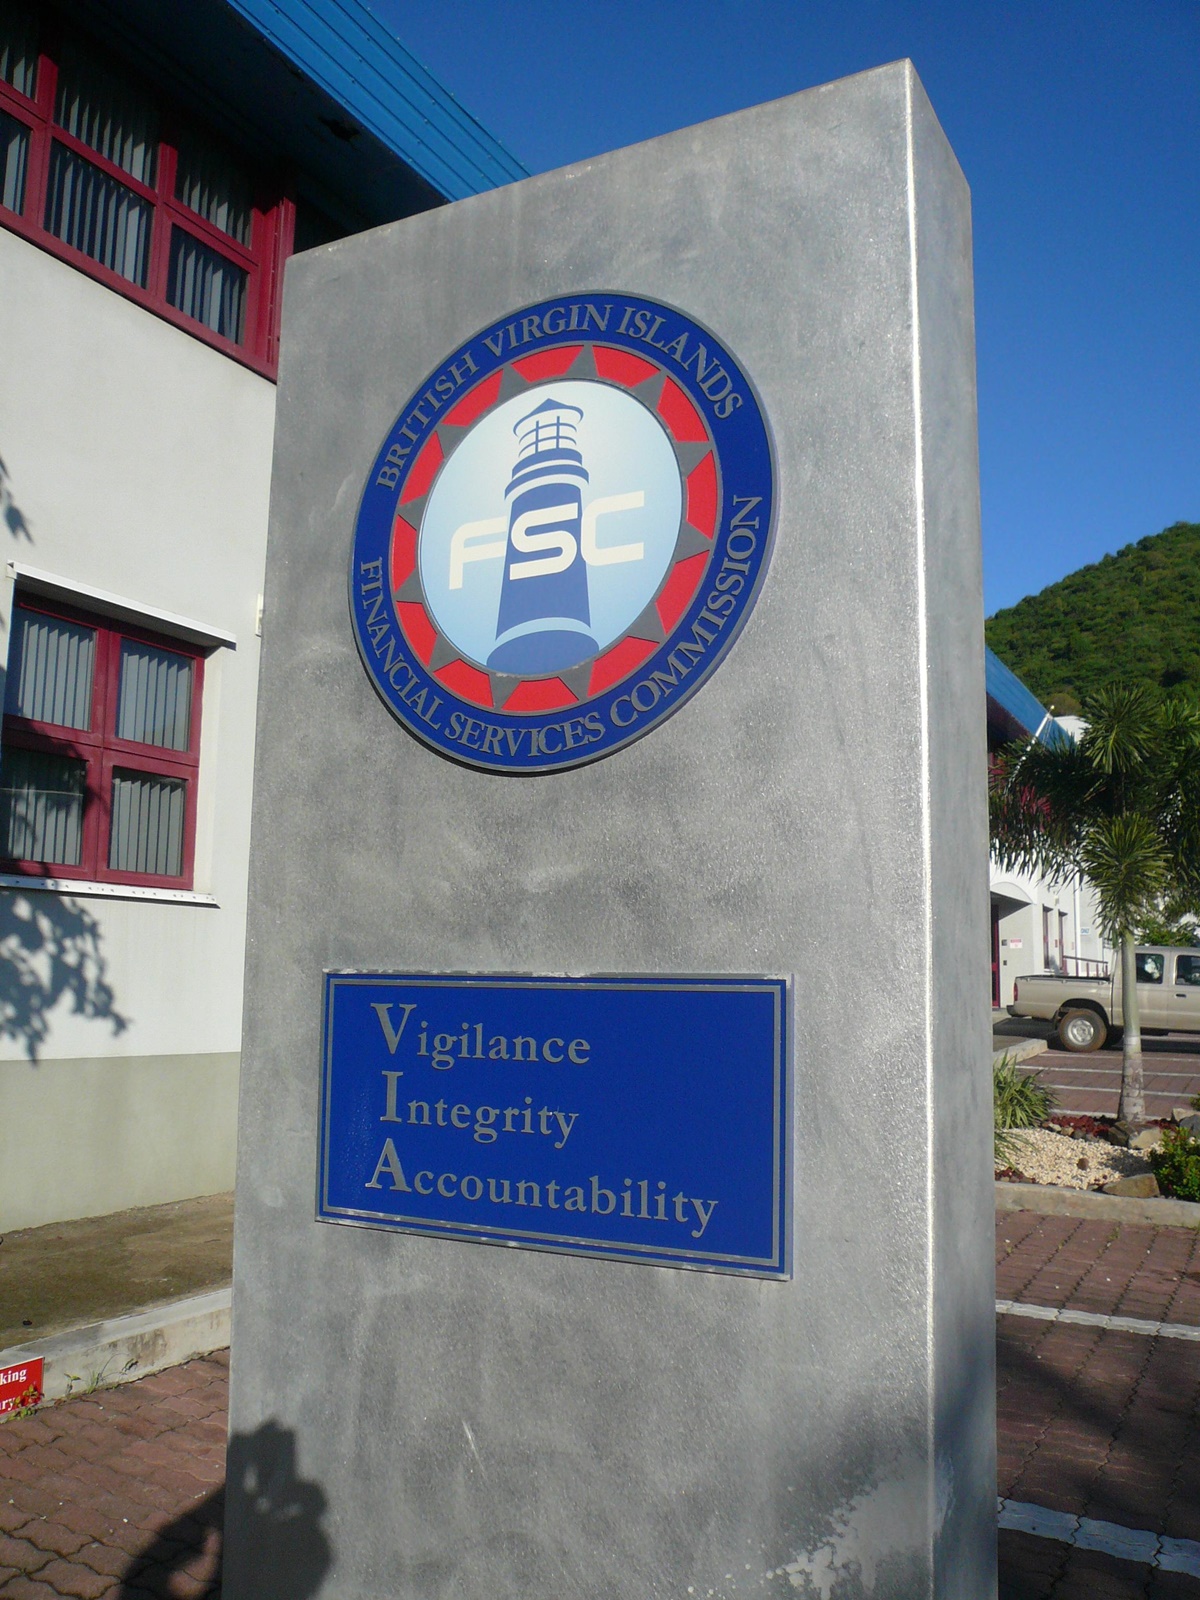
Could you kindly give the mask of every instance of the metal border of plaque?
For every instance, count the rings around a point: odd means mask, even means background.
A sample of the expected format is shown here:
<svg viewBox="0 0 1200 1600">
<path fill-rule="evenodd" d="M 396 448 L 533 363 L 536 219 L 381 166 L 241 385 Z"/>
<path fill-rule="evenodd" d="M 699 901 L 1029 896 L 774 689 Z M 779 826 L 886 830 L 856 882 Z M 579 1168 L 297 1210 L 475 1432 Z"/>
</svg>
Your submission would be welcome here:
<svg viewBox="0 0 1200 1600">
<path fill-rule="evenodd" d="M 317 1219 L 470 1241 L 760 1277 L 791 1276 L 791 1151 L 790 979 L 758 976 L 599 976 L 582 978 L 329 972 L 325 974 Z"/>
</svg>

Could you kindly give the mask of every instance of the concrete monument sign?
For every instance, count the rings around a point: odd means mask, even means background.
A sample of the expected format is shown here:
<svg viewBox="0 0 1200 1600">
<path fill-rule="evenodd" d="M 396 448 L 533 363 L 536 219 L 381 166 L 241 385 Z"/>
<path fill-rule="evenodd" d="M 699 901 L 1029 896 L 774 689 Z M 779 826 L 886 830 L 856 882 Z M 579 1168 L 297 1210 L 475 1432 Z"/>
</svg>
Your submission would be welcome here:
<svg viewBox="0 0 1200 1600">
<path fill-rule="evenodd" d="M 987 1036 L 983 680 L 968 192 L 911 66 L 901 62 L 313 251 L 289 267 L 264 624 L 236 1229 L 231 1461 L 224 1585 L 232 1600 L 747 1596 L 984 1598 L 994 1593 L 992 1190 Z M 293 1537 L 263 1538 L 268 1507 L 294 1517 Z"/>
</svg>

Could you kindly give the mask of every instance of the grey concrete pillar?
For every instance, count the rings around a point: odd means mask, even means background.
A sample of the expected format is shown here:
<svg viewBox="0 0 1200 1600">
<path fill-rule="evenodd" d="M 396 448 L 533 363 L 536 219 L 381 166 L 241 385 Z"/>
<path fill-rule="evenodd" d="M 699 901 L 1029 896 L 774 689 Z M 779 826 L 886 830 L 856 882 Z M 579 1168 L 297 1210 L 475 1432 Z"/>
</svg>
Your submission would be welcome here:
<svg viewBox="0 0 1200 1600">
<path fill-rule="evenodd" d="M 902 62 L 487 194 L 311 253 L 289 266 L 264 625 L 237 1198 L 227 1593 L 231 1600 L 318 1595 L 361 1600 L 807 1596 L 984 1600 L 995 1587 L 992 1215 L 987 1027 L 985 746 L 969 203 L 965 182 L 910 65 Z M 774 553 L 757 603 L 725 661 L 689 701 L 647 736 L 593 764 L 543 778 L 497 776 L 452 763 L 405 733 L 377 698 L 356 652 L 345 590 L 356 509 L 377 452 L 409 394 L 450 352 L 491 322 L 540 299 L 605 290 L 656 298 L 714 330 L 753 380 L 775 439 L 778 513 Z M 788 974 L 794 978 L 794 1275 L 771 1281 L 466 1243 L 314 1221 L 324 968 L 448 972 Z"/>
</svg>

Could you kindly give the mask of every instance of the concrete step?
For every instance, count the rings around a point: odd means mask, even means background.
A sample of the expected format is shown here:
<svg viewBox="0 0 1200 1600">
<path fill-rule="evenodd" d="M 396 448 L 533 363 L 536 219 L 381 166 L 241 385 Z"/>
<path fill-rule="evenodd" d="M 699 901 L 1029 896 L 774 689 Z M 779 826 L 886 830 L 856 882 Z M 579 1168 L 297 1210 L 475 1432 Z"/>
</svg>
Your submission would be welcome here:
<svg viewBox="0 0 1200 1600">
<path fill-rule="evenodd" d="M 0 1369 L 19 1367 L 41 1358 L 44 1364 L 42 1384 L 44 1400 L 55 1400 L 134 1380 L 230 1345 L 231 1289 L 227 1287 L 166 1302 L 129 1314 L 87 1324 L 0 1350 Z"/>
</svg>

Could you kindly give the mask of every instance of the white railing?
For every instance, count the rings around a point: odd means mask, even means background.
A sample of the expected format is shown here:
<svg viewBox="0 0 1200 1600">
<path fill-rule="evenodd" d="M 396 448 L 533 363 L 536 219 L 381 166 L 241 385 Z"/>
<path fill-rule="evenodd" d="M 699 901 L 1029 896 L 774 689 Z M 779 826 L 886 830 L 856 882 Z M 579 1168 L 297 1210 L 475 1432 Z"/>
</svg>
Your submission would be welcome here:
<svg viewBox="0 0 1200 1600">
<path fill-rule="evenodd" d="M 1073 956 L 1062 956 L 1062 974 L 1067 977 L 1089 977 L 1104 978 L 1108 976 L 1110 970 L 1108 962 L 1102 959 Z"/>
</svg>

